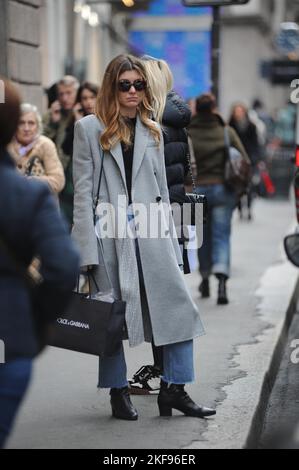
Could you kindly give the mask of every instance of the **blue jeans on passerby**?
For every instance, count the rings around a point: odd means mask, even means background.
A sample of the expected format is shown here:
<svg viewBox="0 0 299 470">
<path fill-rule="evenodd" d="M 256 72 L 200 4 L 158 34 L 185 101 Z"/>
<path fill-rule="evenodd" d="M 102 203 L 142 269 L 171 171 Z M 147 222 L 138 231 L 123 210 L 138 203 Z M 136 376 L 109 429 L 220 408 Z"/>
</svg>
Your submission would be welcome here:
<svg viewBox="0 0 299 470">
<path fill-rule="evenodd" d="M 200 272 L 203 279 L 207 279 L 212 274 L 222 274 L 228 277 L 230 276 L 230 246 L 231 224 L 232 215 L 237 202 L 236 197 L 234 192 L 230 191 L 222 184 L 214 184 L 212 185 L 201 185 L 196 188 L 196 193 L 207 196 L 208 208 L 208 218 L 207 222 L 204 226 L 203 235 L 203 245 L 198 251 L 198 255 L 200 267 Z"/>
<path fill-rule="evenodd" d="M 4 443 L 10 432 L 17 412 L 28 386 L 30 380 L 32 368 L 32 361 L 29 359 L 18 359 L 4 364 L 0 364 L 0 449 L 4 447 Z"/>
<path fill-rule="evenodd" d="M 163 380 L 168 383 L 179 384 L 184 384 L 194 382 L 193 344 L 193 340 L 189 341 L 181 342 L 163 346 Z M 127 375 L 127 370 L 123 347 L 122 347 L 119 353 L 113 356 L 99 359 L 99 377 L 98 388 L 120 388 L 128 386 Z"/>
</svg>

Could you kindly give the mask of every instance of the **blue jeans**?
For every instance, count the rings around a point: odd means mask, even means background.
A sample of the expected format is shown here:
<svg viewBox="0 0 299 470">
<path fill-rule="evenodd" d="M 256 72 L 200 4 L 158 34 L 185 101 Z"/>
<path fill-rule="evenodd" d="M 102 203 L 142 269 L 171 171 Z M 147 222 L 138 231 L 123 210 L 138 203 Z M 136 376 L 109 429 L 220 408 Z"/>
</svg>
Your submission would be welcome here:
<svg viewBox="0 0 299 470">
<path fill-rule="evenodd" d="M 230 276 L 230 246 L 231 224 L 232 215 L 237 202 L 235 194 L 227 189 L 223 184 L 215 184 L 213 185 L 204 185 L 196 187 L 196 193 L 207 196 L 208 206 L 208 222 L 204 225 L 203 236 L 203 245 L 198 251 L 198 255 L 200 267 L 200 272 L 204 280 L 212 274 L 223 274 L 228 277 Z"/>
<path fill-rule="evenodd" d="M 3 448 L 5 441 L 11 430 L 13 422 L 24 395 L 27 389 L 30 380 L 32 368 L 32 361 L 29 359 L 20 359 L 0 365 L 0 448 Z"/>
<path fill-rule="evenodd" d="M 163 380 L 168 383 L 181 384 L 189 383 L 194 381 L 193 347 L 193 340 L 177 343 L 163 346 Z M 99 378 L 98 387 L 103 388 L 120 388 L 128 386 L 127 375 L 127 370 L 123 347 L 122 347 L 119 353 L 113 356 L 105 358 L 100 358 L 99 363 Z"/>
</svg>

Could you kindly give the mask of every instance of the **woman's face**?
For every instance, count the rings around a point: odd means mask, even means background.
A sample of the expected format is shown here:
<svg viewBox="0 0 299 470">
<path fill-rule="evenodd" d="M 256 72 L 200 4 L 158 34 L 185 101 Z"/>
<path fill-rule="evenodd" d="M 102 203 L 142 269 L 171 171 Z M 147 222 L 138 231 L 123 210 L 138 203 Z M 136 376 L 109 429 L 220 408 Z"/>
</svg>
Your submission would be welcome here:
<svg viewBox="0 0 299 470">
<path fill-rule="evenodd" d="M 246 117 L 246 113 L 243 107 L 241 106 L 236 106 L 236 107 L 233 114 L 234 114 L 234 118 L 238 121 L 241 121 L 245 119 Z"/>
<path fill-rule="evenodd" d="M 83 109 L 85 115 L 87 115 L 94 114 L 95 110 L 96 102 L 96 95 L 88 89 L 84 89 L 81 94 L 81 98 L 80 102 Z"/>
<path fill-rule="evenodd" d="M 23 114 L 20 119 L 16 135 L 18 142 L 25 146 L 30 144 L 36 137 L 38 133 L 38 125 L 35 113 L 30 112 L 30 113 Z"/>
<path fill-rule="evenodd" d="M 119 76 L 118 90 L 118 99 L 119 101 L 121 114 L 130 117 L 135 117 L 137 112 L 137 108 L 142 101 L 144 97 L 145 89 L 145 83 L 141 75 L 135 70 L 125 72 Z M 135 84 L 137 88 L 137 91 L 134 85 Z M 129 87 L 130 83 L 132 85 Z"/>
</svg>

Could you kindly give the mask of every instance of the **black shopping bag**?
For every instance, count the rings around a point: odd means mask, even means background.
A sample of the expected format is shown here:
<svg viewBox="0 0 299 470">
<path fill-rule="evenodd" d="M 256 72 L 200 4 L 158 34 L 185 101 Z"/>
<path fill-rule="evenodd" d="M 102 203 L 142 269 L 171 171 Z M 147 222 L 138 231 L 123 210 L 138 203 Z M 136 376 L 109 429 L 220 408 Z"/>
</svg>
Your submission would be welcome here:
<svg viewBox="0 0 299 470">
<path fill-rule="evenodd" d="M 111 303 L 92 299 L 89 295 L 74 292 L 70 303 L 65 313 L 61 314 L 52 325 L 47 328 L 47 343 L 48 345 L 98 356 L 110 356 L 118 352 L 121 346 L 125 323 L 125 314 L 126 302 L 115 300 Z"/>
</svg>

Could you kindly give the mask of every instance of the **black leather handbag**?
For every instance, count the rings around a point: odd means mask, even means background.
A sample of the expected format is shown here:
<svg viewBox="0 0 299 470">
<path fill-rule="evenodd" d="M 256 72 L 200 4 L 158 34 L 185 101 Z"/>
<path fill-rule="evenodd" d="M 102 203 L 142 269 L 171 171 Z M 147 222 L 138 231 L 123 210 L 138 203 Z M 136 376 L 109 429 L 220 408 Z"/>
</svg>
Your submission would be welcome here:
<svg viewBox="0 0 299 470">
<path fill-rule="evenodd" d="M 181 219 L 183 223 L 188 222 L 184 225 L 190 225 L 195 226 L 197 222 L 206 223 L 207 219 L 207 211 L 208 209 L 207 204 L 207 200 L 206 196 L 195 193 L 186 193 L 184 194 L 172 191 L 171 194 L 172 203 L 176 203 L 181 205 Z"/>
<path fill-rule="evenodd" d="M 206 196 L 197 194 L 196 191 L 196 186 L 192 169 L 191 158 L 190 153 L 193 152 L 191 139 L 188 137 L 189 151 L 187 157 L 189 173 L 191 178 L 193 192 L 181 193 L 171 191 L 171 203 L 177 203 L 181 205 L 181 219 L 183 224 L 195 226 L 197 222 L 206 223 L 207 219 L 208 209 L 208 204 Z"/>
</svg>

